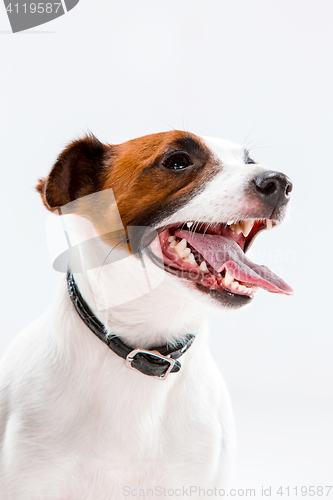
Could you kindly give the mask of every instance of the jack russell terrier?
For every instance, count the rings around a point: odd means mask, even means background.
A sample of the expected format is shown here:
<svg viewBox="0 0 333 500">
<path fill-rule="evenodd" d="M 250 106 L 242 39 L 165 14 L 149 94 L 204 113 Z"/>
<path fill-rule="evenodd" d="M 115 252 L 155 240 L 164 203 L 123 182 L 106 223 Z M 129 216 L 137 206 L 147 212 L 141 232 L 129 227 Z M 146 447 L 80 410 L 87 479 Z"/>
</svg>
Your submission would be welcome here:
<svg viewBox="0 0 333 500">
<path fill-rule="evenodd" d="M 74 141 L 62 152 L 47 178 L 40 180 L 37 189 L 53 218 L 65 220 L 65 235 L 73 247 L 67 257 L 64 275 L 51 308 L 16 338 L 3 358 L 0 373 L 0 498 L 4 500 L 122 500 L 127 497 L 142 496 L 146 498 L 201 497 L 210 488 L 228 488 L 233 466 L 235 442 L 231 405 L 226 387 L 208 349 L 205 313 L 209 306 L 235 309 L 251 302 L 257 289 L 290 295 L 293 290 L 269 269 L 251 262 L 245 253 L 259 232 L 277 225 L 284 217 L 292 184 L 284 174 L 268 170 L 251 159 L 247 150 L 224 140 L 200 137 L 182 130 L 148 135 L 119 145 L 103 145 L 93 135 Z"/>
</svg>

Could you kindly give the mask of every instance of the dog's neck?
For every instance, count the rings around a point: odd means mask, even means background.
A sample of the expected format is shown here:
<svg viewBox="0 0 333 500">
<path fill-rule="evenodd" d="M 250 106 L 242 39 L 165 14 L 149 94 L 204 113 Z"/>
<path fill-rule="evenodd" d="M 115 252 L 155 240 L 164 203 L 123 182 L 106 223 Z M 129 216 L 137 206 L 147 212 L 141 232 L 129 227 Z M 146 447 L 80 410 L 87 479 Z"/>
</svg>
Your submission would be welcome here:
<svg viewBox="0 0 333 500">
<path fill-rule="evenodd" d="M 135 347 L 149 348 L 158 345 L 171 344 L 177 341 L 182 341 L 187 333 L 197 334 L 205 314 L 205 308 L 197 301 L 185 293 L 179 286 L 175 286 L 173 278 L 166 275 L 164 282 L 149 292 L 138 296 L 132 300 L 126 300 L 131 297 L 131 291 L 138 292 L 144 289 L 141 262 L 133 256 L 127 259 L 129 262 L 122 261 L 114 264 L 105 272 L 96 269 L 86 273 L 74 273 L 74 277 L 81 294 L 95 315 L 103 324 L 109 333 L 114 333 L 130 346 Z"/>
<path fill-rule="evenodd" d="M 177 341 L 182 342 L 187 333 L 196 334 L 205 315 L 205 307 L 200 301 L 193 298 L 193 293 L 176 278 L 154 264 L 145 253 L 141 259 L 136 255 L 124 254 L 122 250 L 114 249 L 99 237 L 89 220 L 79 217 L 66 218 L 66 227 L 73 245 L 87 241 L 92 238 L 98 239 L 99 243 L 93 249 L 94 258 L 103 265 L 96 267 L 90 265 L 89 256 L 82 257 L 80 265 L 83 272 L 74 272 L 78 262 L 69 262 L 75 281 L 82 296 L 92 311 L 105 327 L 107 331 L 121 337 L 129 346 L 147 348 L 165 344 L 171 344 Z M 105 257 L 110 254 L 111 248 L 114 261 L 107 265 Z"/>
</svg>

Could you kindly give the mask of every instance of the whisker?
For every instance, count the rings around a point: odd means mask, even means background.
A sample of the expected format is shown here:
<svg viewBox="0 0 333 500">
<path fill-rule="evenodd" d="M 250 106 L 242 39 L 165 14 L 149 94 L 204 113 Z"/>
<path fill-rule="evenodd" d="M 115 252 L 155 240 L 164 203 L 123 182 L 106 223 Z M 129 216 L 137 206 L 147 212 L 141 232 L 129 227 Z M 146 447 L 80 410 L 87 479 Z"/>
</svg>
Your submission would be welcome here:
<svg viewBox="0 0 333 500">
<path fill-rule="evenodd" d="M 250 135 L 253 131 L 254 129 L 257 125 L 257 123 L 254 123 L 254 124 L 246 136 L 243 142 L 243 146 L 247 146 L 248 145 L 247 140 Z M 253 142 L 252 140 L 251 142 Z"/>
<path fill-rule="evenodd" d="M 121 243 L 125 242 L 127 240 L 124 238 L 122 239 L 112 248 L 111 249 L 108 253 L 103 262 L 101 268 L 100 266 L 100 271 L 98 276 L 97 281 L 99 280 L 102 269 L 106 261 L 113 250 Z"/>
<path fill-rule="evenodd" d="M 293 212 L 303 220 L 310 229 L 310 224 L 308 220 L 302 213 L 295 209 L 294 205 L 293 204 L 290 208 L 290 212 Z M 288 218 L 291 222 L 293 225 L 293 221 L 291 217 L 289 216 Z"/>
</svg>

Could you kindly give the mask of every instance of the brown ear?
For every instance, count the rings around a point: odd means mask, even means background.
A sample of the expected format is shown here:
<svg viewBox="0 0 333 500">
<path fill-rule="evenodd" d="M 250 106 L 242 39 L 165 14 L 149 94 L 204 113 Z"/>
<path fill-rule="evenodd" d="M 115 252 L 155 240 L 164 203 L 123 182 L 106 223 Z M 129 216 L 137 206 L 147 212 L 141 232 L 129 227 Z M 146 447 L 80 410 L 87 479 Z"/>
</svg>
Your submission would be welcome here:
<svg viewBox="0 0 333 500">
<path fill-rule="evenodd" d="M 108 148 L 92 135 L 82 139 L 72 142 L 59 156 L 48 177 L 40 179 L 36 187 L 37 190 L 41 195 L 43 202 L 48 209 L 52 211 L 76 199 L 87 195 L 102 189 L 101 182 L 101 174 L 103 166 L 104 155 Z"/>
</svg>

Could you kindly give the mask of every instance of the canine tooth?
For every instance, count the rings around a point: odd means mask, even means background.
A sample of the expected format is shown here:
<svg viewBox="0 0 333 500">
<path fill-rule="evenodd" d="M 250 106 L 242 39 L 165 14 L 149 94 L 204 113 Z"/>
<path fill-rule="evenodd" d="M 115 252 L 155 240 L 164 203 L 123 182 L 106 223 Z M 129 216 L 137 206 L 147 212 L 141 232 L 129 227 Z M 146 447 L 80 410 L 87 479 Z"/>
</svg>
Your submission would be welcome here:
<svg viewBox="0 0 333 500">
<path fill-rule="evenodd" d="M 187 222 L 186 224 L 189 229 L 193 224 L 193 222 Z"/>
<path fill-rule="evenodd" d="M 254 223 L 253 219 L 248 219 L 244 221 L 242 225 L 243 227 L 242 231 L 244 236 L 247 237 L 251 231 Z"/>
<path fill-rule="evenodd" d="M 269 230 L 272 228 L 273 224 L 272 225 L 272 220 L 268 219 L 266 219 L 266 229 Z"/>
<path fill-rule="evenodd" d="M 174 248 L 178 245 L 177 244 L 176 240 L 174 240 L 170 243 L 169 248 Z"/>
<path fill-rule="evenodd" d="M 227 270 L 225 276 L 222 281 L 224 285 L 229 286 L 234 280 L 234 279 L 228 271 Z"/>
<path fill-rule="evenodd" d="M 185 248 L 185 249 L 182 254 L 182 258 L 184 259 L 184 258 L 188 257 L 191 252 L 191 249 L 189 248 Z"/>
<path fill-rule="evenodd" d="M 175 240 L 175 237 L 171 235 L 168 237 L 168 242 L 171 242 Z"/>
<path fill-rule="evenodd" d="M 254 219 L 247 219 L 240 223 L 236 223 L 230 224 L 231 229 L 236 232 L 236 234 L 244 233 L 242 234 L 246 237 L 247 237 L 251 231 L 254 223 Z"/>
<path fill-rule="evenodd" d="M 182 239 L 179 243 L 176 244 L 175 249 L 180 258 L 181 257 L 182 257 L 183 252 L 185 249 L 187 245 L 187 243 L 186 239 Z"/>
<path fill-rule="evenodd" d="M 202 261 L 199 267 L 201 271 L 206 272 L 208 271 L 208 269 L 205 261 Z"/>
</svg>

